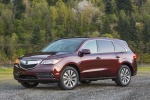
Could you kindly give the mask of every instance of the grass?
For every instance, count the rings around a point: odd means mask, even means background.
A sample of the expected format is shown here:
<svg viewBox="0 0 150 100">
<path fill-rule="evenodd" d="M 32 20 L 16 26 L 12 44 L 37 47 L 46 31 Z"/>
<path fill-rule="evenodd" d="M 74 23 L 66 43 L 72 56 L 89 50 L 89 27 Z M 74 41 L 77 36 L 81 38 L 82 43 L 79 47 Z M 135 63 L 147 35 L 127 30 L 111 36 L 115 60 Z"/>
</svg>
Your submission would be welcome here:
<svg viewBox="0 0 150 100">
<path fill-rule="evenodd" d="M 11 79 L 13 79 L 13 69 L 11 68 L 0 67 L 0 80 Z M 147 67 L 138 67 L 138 74 L 141 74 L 139 75 L 144 74 L 150 74 L 150 66 L 145 66 Z"/>
<path fill-rule="evenodd" d="M 0 67 L 0 80 L 11 79 L 13 79 L 13 69 L 11 68 Z"/>
<path fill-rule="evenodd" d="M 150 66 L 145 66 L 147 67 L 138 67 L 138 74 L 142 75 L 149 74 L 150 74 Z"/>
<path fill-rule="evenodd" d="M 150 66 L 146 67 L 140 67 L 137 69 L 141 72 L 149 72 L 150 74 Z"/>
</svg>

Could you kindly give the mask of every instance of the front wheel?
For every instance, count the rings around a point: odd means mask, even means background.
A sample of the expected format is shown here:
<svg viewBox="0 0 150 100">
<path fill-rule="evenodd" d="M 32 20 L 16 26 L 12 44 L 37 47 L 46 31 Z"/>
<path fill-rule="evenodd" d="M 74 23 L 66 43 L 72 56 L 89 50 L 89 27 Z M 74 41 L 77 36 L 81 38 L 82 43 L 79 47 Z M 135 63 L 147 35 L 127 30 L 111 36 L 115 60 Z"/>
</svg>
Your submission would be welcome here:
<svg viewBox="0 0 150 100">
<path fill-rule="evenodd" d="M 33 82 L 21 82 L 21 85 L 26 88 L 32 88 L 36 87 L 39 83 Z"/>
<path fill-rule="evenodd" d="M 75 88 L 76 84 L 77 85 L 79 78 L 78 72 L 77 72 L 75 68 L 71 67 L 66 67 L 68 68 L 65 68 L 62 72 L 59 84 L 58 85 L 61 89 L 66 90 L 70 90 L 74 88 Z"/>
<path fill-rule="evenodd" d="M 131 71 L 129 67 L 125 65 L 122 65 L 119 70 L 117 76 L 115 80 L 115 83 L 119 86 L 126 86 L 130 83 L 131 79 Z"/>
</svg>

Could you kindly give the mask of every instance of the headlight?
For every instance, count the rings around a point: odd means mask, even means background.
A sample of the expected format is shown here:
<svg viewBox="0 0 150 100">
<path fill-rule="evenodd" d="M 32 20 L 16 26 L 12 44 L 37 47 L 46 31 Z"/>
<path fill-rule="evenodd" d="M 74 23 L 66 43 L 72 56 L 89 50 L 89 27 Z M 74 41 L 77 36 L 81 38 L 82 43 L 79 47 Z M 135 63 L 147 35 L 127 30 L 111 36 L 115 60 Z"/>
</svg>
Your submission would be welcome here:
<svg viewBox="0 0 150 100">
<path fill-rule="evenodd" d="M 58 58 L 60 59 L 56 59 L 46 60 L 44 60 L 40 63 L 44 65 L 47 64 L 55 64 L 61 60 L 63 58 Z"/>
<path fill-rule="evenodd" d="M 14 67 L 19 68 L 19 65 L 18 65 L 20 61 L 18 60 L 20 59 L 16 59 L 14 63 Z"/>
<path fill-rule="evenodd" d="M 19 59 L 16 59 L 15 62 L 15 64 L 19 64 Z"/>
</svg>

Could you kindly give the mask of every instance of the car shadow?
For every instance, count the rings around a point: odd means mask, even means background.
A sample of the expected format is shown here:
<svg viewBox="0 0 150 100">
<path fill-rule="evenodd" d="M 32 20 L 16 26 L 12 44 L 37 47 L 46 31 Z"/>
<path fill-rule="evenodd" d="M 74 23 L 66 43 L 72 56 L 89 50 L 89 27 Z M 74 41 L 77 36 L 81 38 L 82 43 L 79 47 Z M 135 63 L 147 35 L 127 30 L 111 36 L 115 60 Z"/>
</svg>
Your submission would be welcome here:
<svg viewBox="0 0 150 100">
<path fill-rule="evenodd" d="M 1 85 L 0 89 L 7 90 L 23 90 L 27 89 L 42 90 L 56 90 L 60 91 L 62 89 L 59 88 L 57 83 L 43 84 L 39 84 L 37 87 L 33 88 L 25 88 L 22 86 L 20 85 L 22 84 L 15 82 L 17 83 L 9 83 Z M 103 83 L 99 82 L 93 82 L 89 84 L 84 84 L 78 83 L 78 84 L 75 89 L 89 88 L 93 87 L 91 88 L 107 87 L 114 87 L 117 85 L 115 83 L 111 82 L 107 83 L 109 82 L 101 82 Z"/>
<path fill-rule="evenodd" d="M 103 86 L 101 87 L 113 86 L 117 86 L 115 84 L 111 83 L 91 83 L 89 84 L 78 84 L 78 86 L 86 86 L 84 87 L 89 86 L 91 86 L 94 87 L 92 86 L 97 87 Z"/>
<path fill-rule="evenodd" d="M 80 89 L 84 88 L 82 89 L 92 87 L 93 88 L 106 87 L 114 87 L 117 85 L 113 83 L 98 83 L 84 84 L 78 83 L 77 87 L 76 85 L 75 91 L 76 89 Z M 56 82 L 55 84 L 41 84 L 37 87 L 36 87 L 33 89 L 40 90 L 56 90 L 60 91 L 61 90 L 58 86 Z"/>
</svg>

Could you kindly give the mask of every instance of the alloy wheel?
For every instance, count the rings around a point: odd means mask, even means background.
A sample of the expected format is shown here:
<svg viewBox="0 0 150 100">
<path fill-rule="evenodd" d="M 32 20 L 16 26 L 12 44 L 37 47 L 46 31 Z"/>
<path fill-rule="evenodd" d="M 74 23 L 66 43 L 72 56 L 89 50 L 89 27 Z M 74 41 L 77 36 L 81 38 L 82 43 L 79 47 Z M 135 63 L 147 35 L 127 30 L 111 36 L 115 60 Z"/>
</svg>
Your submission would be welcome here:
<svg viewBox="0 0 150 100">
<path fill-rule="evenodd" d="M 77 82 L 77 75 L 75 71 L 70 69 L 71 70 L 66 70 L 63 75 L 63 82 L 66 87 L 71 88 L 75 86 Z"/>
<path fill-rule="evenodd" d="M 131 78 L 130 71 L 128 68 L 124 67 L 121 71 L 120 75 L 121 79 L 121 82 L 124 84 L 128 84 L 129 83 Z"/>
</svg>

